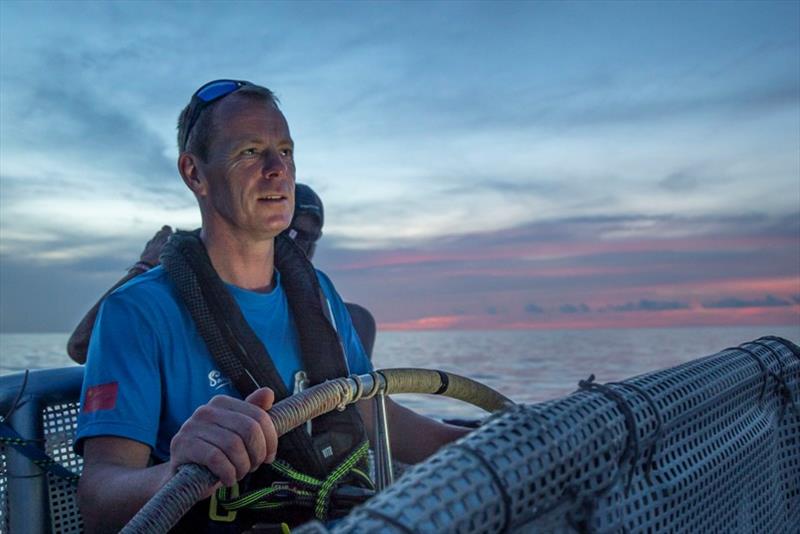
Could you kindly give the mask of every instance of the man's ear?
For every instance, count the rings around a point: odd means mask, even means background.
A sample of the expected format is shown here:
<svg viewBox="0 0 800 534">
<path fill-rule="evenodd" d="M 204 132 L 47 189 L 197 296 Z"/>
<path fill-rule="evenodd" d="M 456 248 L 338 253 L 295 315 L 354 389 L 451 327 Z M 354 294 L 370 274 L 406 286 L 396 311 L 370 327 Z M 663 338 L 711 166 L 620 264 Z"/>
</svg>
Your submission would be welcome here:
<svg viewBox="0 0 800 534">
<path fill-rule="evenodd" d="M 198 165 L 197 156 L 189 152 L 185 152 L 180 155 L 177 163 L 179 171 L 184 182 L 193 193 L 198 196 L 205 196 L 206 190 L 206 183 L 202 176 Z"/>
</svg>

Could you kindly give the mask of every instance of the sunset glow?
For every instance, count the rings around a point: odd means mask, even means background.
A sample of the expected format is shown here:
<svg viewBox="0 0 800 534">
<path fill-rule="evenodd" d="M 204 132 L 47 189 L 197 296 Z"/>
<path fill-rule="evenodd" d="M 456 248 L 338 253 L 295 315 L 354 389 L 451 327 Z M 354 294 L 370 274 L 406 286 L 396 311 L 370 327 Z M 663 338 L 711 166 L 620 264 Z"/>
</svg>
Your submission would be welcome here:
<svg viewBox="0 0 800 534">
<path fill-rule="evenodd" d="M 199 85 L 219 77 L 250 80 L 275 90 L 295 141 L 296 180 L 311 186 L 325 202 L 325 226 L 313 263 L 330 276 L 343 298 L 369 308 L 382 330 L 597 328 L 800 324 L 800 3 L 779 1 L 695 2 L 219 2 L 3 2 L 0 20 L 0 332 L 67 332 L 138 257 L 145 243 L 164 224 L 187 230 L 201 226 L 195 199 L 176 171 L 175 123 L 179 112 Z"/>
</svg>

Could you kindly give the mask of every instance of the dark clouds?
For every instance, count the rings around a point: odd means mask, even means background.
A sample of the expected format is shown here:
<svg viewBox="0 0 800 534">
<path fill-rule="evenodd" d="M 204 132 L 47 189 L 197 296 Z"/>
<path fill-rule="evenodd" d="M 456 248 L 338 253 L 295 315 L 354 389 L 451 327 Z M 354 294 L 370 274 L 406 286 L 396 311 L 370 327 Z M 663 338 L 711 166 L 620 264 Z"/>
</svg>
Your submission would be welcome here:
<svg viewBox="0 0 800 534">
<path fill-rule="evenodd" d="M 778 298 L 773 295 L 768 295 L 763 298 L 755 299 L 745 299 L 734 297 L 729 297 L 710 302 L 704 302 L 703 305 L 706 308 L 747 308 L 770 307 L 780 307 L 791 306 L 792 304 L 789 300 Z"/>
<path fill-rule="evenodd" d="M 332 276 L 344 298 L 367 306 L 381 323 L 432 315 L 483 315 L 509 321 L 516 317 L 593 317 L 599 314 L 690 312 L 688 297 L 710 284 L 717 297 L 706 297 L 696 304 L 710 310 L 752 307 L 781 310 L 800 304 L 796 289 L 781 293 L 747 295 L 743 290 L 753 283 L 762 284 L 769 280 L 788 280 L 786 288 L 797 287 L 798 242 L 786 232 L 785 220 L 780 224 L 768 216 L 754 216 L 713 220 L 707 217 L 677 221 L 671 217 L 663 219 L 674 227 L 696 228 L 696 234 L 672 239 L 659 238 L 661 227 L 655 226 L 654 235 L 604 239 L 599 236 L 630 225 L 636 216 L 550 221 L 506 232 L 448 239 L 403 249 L 362 251 L 338 249 L 325 237 L 317 254 L 317 264 Z M 98 296 L 123 274 L 125 267 L 134 262 L 149 234 L 120 241 L 110 237 L 96 239 L 97 250 L 115 251 L 51 263 L 20 261 L 5 253 L 0 259 L 0 292 L 2 299 L 0 327 L 3 331 L 64 331 L 72 328 Z M 66 249 L 86 245 L 87 236 L 66 234 L 62 241 L 48 245 Z M 676 295 L 673 299 L 653 296 L 653 288 Z"/>
<path fill-rule="evenodd" d="M 564 314 L 587 313 L 591 311 L 589 307 L 584 303 L 578 305 L 570 304 L 564 304 L 560 306 L 559 311 Z"/>
<path fill-rule="evenodd" d="M 718 217 L 643 217 L 632 215 L 550 220 L 498 232 L 449 237 L 412 247 L 380 250 L 343 250 L 324 240 L 318 252 L 318 264 L 331 275 L 345 296 L 371 307 L 379 321 L 401 321 L 417 314 L 450 315 L 455 307 L 467 314 L 486 314 L 488 300 L 495 309 L 506 308 L 510 314 L 582 317 L 595 314 L 683 312 L 730 297 L 740 297 L 768 283 L 785 289 L 774 297 L 785 301 L 795 294 L 798 281 L 797 269 L 800 247 L 794 232 L 800 213 L 776 217 L 753 213 L 747 215 Z M 769 305 L 771 301 L 757 295 L 747 299 Z M 697 300 L 694 294 L 716 295 Z M 666 293 L 675 296 L 668 298 L 658 297 Z M 628 228 L 644 229 L 627 233 Z"/>
<path fill-rule="evenodd" d="M 630 302 L 620 305 L 611 306 L 610 309 L 614 311 L 624 312 L 637 311 L 662 311 L 687 309 L 690 307 L 688 302 L 670 301 L 660 301 L 643 299 L 637 302 Z"/>
<path fill-rule="evenodd" d="M 4 4 L 0 25 L 2 140 L 2 329 L 69 329 L 87 306 L 131 264 L 149 235 L 180 212 L 180 224 L 194 216 L 193 200 L 175 172 L 174 120 L 191 91 L 208 79 L 227 75 L 266 83 L 280 94 L 298 142 L 299 177 L 320 189 L 330 220 L 318 256 L 345 296 L 369 306 L 381 321 L 401 321 L 433 315 L 478 315 L 501 321 L 562 316 L 585 322 L 596 314 L 656 316 L 710 303 L 762 302 L 774 312 L 792 308 L 768 300 L 796 302 L 800 227 L 797 150 L 800 79 L 796 3 L 689 5 L 531 3 L 469 4 L 341 4 L 93 3 L 74 4 L 56 2 Z"/>
<path fill-rule="evenodd" d="M 539 306 L 533 303 L 529 303 L 524 308 L 526 313 L 533 314 L 540 314 L 544 312 L 544 310 Z"/>
<path fill-rule="evenodd" d="M 33 80 L 25 86 L 25 95 L 17 95 L 16 105 L 4 119 L 27 125 L 25 129 L 15 132 L 15 145 L 46 146 L 50 157 L 60 154 L 71 159 L 81 159 L 91 165 L 98 174 L 104 174 L 143 185 L 152 184 L 158 186 L 174 183 L 176 189 L 182 186 L 176 176 L 175 159 L 166 155 L 163 137 L 154 133 L 139 118 L 141 113 L 139 109 L 125 107 L 124 103 L 114 101 L 114 95 L 102 92 L 81 77 L 72 77 L 69 84 L 52 83 L 49 79 Z M 43 62 L 43 66 L 54 75 L 80 69 L 85 58 L 76 57 L 65 51 L 53 51 Z"/>
</svg>

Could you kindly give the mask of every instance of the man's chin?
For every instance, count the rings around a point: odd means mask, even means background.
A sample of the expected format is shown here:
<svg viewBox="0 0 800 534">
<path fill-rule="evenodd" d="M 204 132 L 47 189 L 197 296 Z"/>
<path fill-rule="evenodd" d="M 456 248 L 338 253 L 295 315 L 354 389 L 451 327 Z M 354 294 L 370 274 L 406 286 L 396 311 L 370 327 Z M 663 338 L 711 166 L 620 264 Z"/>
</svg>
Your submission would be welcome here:
<svg viewBox="0 0 800 534">
<path fill-rule="evenodd" d="M 282 223 L 270 224 L 266 225 L 258 230 L 257 233 L 260 239 L 273 239 L 282 233 L 289 228 L 290 224 L 289 222 Z"/>
</svg>

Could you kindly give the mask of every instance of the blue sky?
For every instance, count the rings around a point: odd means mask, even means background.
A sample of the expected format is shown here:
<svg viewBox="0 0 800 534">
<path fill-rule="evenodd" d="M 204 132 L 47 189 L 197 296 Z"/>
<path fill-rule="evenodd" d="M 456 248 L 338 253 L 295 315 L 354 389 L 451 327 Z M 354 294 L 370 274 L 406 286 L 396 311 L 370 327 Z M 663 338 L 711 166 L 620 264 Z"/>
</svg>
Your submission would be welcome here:
<svg viewBox="0 0 800 534">
<path fill-rule="evenodd" d="M 264 84 L 278 93 L 297 145 L 298 180 L 315 187 L 326 204 L 325 236 L 317 258 L 347 298 L 367 304 L 386 328 L 569 327 L 741 323 L 800 323 L 800 5 L 796 2 L 295 2 L 5 2 L 0 10 L 0 331 L 69 331 L 88 305 L 132 263 L 144 242 L 163 224 L 187 228 L 200 224 L 194 200 L 175 172 L 175 119 L 193 91 L 205 81 L 225 76 Z"/>
</svg>

